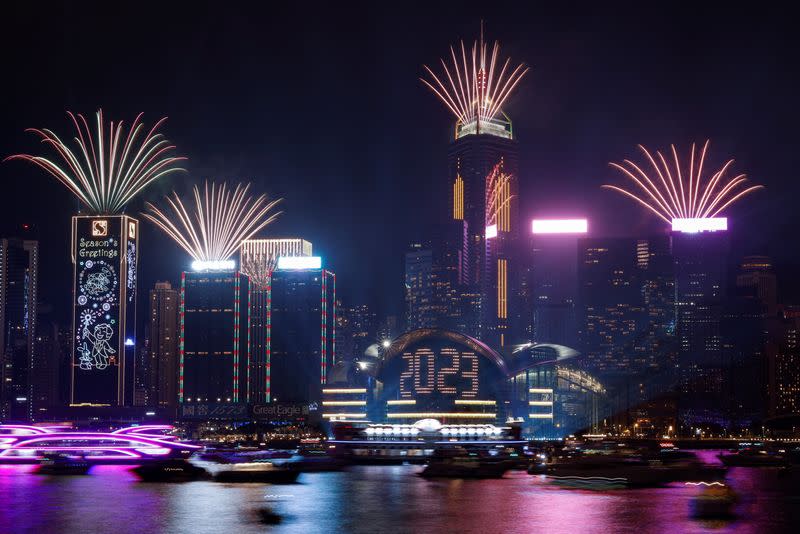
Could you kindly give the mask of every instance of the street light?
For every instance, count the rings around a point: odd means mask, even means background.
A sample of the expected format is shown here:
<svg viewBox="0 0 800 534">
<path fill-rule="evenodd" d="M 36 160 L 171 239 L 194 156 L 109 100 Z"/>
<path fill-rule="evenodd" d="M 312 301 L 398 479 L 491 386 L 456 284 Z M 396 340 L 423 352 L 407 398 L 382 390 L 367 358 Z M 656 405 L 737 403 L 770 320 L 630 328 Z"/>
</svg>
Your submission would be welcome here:
<svg viewBox="0 0 800 534">
<path fill-rule="evenodd" d="M 391 345 L 391 340 L 387 339 L 384 339 L 381 344 L 384 349 L 388 349 Z"/>
</svg>

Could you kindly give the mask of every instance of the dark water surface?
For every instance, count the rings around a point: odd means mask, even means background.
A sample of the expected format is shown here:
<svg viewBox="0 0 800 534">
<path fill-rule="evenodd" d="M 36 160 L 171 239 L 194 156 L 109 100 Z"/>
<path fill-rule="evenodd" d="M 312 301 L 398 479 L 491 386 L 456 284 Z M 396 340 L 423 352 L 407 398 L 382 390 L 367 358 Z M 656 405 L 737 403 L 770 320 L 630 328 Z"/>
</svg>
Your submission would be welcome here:
<svg viewBox="0 0 800 534">
<path fill-rule="evenodd" d="M 547 484 L 543 478 L 512 471 L 501 480 L 426 480 L 416 476 L 420 466 L 357 466 L 341 473 L 304 473 L 296 485 L 235 484 L 200 482 L 177 484 L 142 483 L 124 466 L 96 466 L 88 477 L 54 477 L 31 475 L 32 466 L 0 466 L 0 532 L 117 533 L 185 532 L 193 534 L 214 533 L 287 532 L 309 534 L 321 532 L 515 532 L 572 533 L 664 532 L 674 534 L 686 532 L 800 532 L 800 488 L 792 487 L 798 479 L 788 480 L 773 469 L 736 468 L 729 472 L 728 481 L 742 497 L 734 520 L 706 522 L 689 518 L 690 500 L 700 489 L 680 484 L 664 488 L 597 491 L 563 489 Z M 283 518 L 279 525 L 269 526 L 258 523 L 257 510 L 268 506 Z"/>
</svg>

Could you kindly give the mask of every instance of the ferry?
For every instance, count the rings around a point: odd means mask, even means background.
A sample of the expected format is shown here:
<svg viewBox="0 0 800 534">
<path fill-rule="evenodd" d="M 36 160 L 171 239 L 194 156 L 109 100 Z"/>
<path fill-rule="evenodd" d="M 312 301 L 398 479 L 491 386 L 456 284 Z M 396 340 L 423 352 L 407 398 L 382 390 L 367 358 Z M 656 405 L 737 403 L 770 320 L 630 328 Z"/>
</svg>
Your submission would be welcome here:
<svg viewBox="0 0 800 534">
<path fill-rule="evenodd" d="M 478 453 L 455 449 L 442 449 L 436 451 L 419 475 L 426 478 L 501 478 L 512 467 L 512 463 L 501 458 L 485 456 Z"/>
</svg>

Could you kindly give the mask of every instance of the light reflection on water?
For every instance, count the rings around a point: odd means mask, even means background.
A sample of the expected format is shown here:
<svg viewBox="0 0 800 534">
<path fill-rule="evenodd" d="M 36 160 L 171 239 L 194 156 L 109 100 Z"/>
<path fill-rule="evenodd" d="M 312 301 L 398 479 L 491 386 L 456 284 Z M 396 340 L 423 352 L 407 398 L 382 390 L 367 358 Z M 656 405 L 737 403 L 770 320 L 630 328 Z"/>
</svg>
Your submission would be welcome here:
<svg viewBox="0 0 800 534">
<path fill-rule="evenodd" d="M 797 480 L 778 476 L 777 470 L 732 469 L 728 479 L 742 497 L 736 520 L 703 523 L 689 518 L 689 502 L 700 489 L 682 485 L 649 489 L 596 491 L 565 489 L 548 485 L 543 478 L 512 471 L 502 480 L 426 480 L 416 476 L 419 466 L 364 466 L 337 473 L 308 473 L 301 475 L 300 483 L 288 485 L 194 483 L 176 484 L 152 484 L 139 482 L 126 466 L 96 466 L 88 477 L 52 477 L 32 475 L 30 466 L 0 466 L 0 532 L 188 532 L 195 534 L 226 532 L 356 532 L 531 532 L 538 531 L 550 533 L 615 532 L 776 532 L 791 531 L 800 520 Z M 257 510 L 267 506 L 284 518 L 278 526 L 268 527 L 258 522 Z"/>
</svg>

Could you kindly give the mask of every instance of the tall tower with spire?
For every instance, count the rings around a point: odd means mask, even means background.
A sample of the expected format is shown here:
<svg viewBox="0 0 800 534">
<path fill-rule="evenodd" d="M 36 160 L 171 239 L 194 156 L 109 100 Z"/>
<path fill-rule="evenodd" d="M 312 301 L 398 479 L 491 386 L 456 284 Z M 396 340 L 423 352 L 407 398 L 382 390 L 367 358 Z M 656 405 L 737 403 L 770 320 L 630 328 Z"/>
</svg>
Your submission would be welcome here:
<svg viewBox="0 0 800 534">
<path fill-rule="evenodd" d="M 520 230 L 518 211 L 518 147 L 509 117 L 501 109 L 528 69 L 523 63 L 512 68 L 510 59 L 499 59 L 499 43 L 495 42 L 490 49 L 484 41 L 482 24 L 480 38 L 469 50 L 462 40 L 459 45 L 450 47 L 449 58 L 441 60 L 440 75 L 425 65 L 426 77 L 421 79 L 440 99 L 455 116 L 454 137 L 449 149 L 448 160 L 449 200 L 447 204 L 447 214 L 452 230 L 450 243 L 454 243 L 459 259 L 458 281 L 461 288 L 461 311 L 465 333 L 477 337 L 498 349 L 512 342 L 517 295 L 515 289 L 518 269 L 514 253 Z"/>
</svg>

